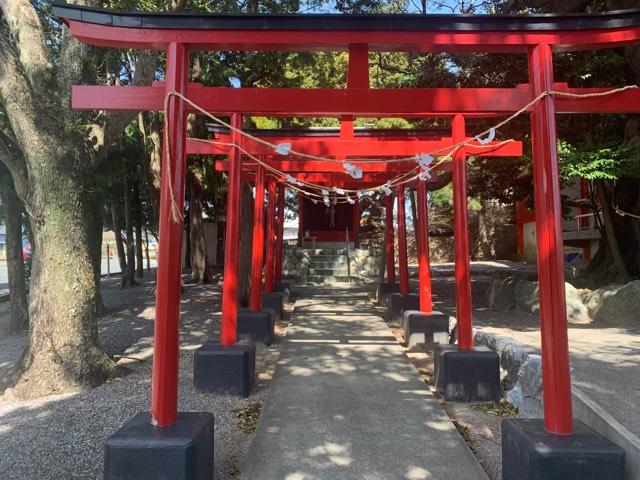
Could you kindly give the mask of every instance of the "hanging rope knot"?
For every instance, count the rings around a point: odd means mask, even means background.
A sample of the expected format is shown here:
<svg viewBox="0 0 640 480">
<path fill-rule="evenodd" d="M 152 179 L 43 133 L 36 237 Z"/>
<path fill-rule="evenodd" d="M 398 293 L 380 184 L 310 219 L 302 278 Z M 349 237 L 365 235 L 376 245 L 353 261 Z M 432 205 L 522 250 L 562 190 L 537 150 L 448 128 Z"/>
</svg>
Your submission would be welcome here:
<svg viewBox="0 0 640 480">
<path fill-rule="evenodd" d="M 164 139 L 165 159 L 163 167 L 167 176 L 167 182 L 169 190 L 170 202 L 170 217 L 174 224 L 183 223 L 184 218 L 182 212 L 177 203 L 175 196 L 173 185 L 174 179 L 171 158 L 171 153 L 169 127 L 169 101 L 172 96 L 183 97 L 178 92 L 172 91 L 166 95 L 164 103 Z"/>
</svg>

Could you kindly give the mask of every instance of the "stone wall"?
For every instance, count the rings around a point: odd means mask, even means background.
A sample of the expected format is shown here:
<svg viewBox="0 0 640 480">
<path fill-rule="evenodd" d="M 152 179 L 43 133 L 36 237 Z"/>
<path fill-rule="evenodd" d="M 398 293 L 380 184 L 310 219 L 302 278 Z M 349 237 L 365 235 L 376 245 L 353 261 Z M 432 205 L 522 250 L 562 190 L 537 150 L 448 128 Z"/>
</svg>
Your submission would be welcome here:
<svg viewBox="0 0 640 480">
<path fill-rule="evenodd" d="M 309 256 L 310 253 L 308 249 L 298 248 L 283 248 L 283 278 L 288 279 L 292 279 L 297 283 L 306 283 L 308 278 L 310 261 Z"/>
<path fill-rule="evenodd" d="M 383 252 L 381 248 L 376 248 L 360 249 L 350 250 L 351 268 L 351 272 L 352 276 L 357 278 L 364 282 L 377 282 L 380 272 L 382 268 Z"/>
</svg>

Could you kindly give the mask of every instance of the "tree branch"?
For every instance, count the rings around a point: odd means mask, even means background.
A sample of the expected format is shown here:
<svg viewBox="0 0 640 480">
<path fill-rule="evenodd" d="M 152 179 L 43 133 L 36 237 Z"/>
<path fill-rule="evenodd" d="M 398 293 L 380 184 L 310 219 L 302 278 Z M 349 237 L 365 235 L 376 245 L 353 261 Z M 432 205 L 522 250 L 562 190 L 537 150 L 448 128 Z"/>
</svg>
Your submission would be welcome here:
<svg viewBox="0 0 640 480">
<path fill-rule="evenodd" d="M 7 28 L 0 26 L 0 97 L 12 131 L 15 136 L 15 142 L 23 153 L 25 160 L 29 161 L 29 152 L 39 149 L 45 151 L 55 146 L 40 127 L 38 126 L 50 120 L 33 98 L 29 84 L 18 62 L 16 53 L 9 38 Z M 56 129 L 56 125 L 49 125 L 50 131 Z"/>
<path fill-rule="evenodd" d="M 92 149 L 94 158 L 94 167 L 97 167 L 104 157 L 110 145 L 118 138 L 129 123 L 137 116 L 137 112 L 101 112 L 97 120 L 87 125 L 87 140 Z M 156 68 L 156 53 L 151 51 L 141 51 L 138 56 L 135 70 L 136 74 L 131 84 L 134 85 L 150 85 L 154 77 L 154 73 Z M 124 86 L 120 88 L 128 88 Z"/>
<path fill-rule="evenodd" d="M 49 89 L 45 88 L 51 81 L 54 69 L 53 65 L 50 60 L 46 45 L 44 32 L 37 13 L 29 0 L 0 0 L 0 8 L 9 28 L 12 38 L 17 50 L 20 62 L 26 75 L 35 91 L 44 93 Z"/>
</svg>

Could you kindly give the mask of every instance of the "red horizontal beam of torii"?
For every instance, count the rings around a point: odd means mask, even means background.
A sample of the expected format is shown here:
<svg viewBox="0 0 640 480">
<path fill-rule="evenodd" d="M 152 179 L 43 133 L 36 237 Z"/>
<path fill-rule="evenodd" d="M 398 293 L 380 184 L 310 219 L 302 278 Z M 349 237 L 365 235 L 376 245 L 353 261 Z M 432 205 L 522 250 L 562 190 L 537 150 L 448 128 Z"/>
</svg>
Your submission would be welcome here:
<svg viewBox="0 0 640 480">
<path fill-rule="evenodd" d="M 85 43 L 106 47 L 125 49 L 164 49 L 170 43 L 188 44 L 191 49 L 230 51 L 345 51 L 352 45 L 368 45 L 369 51 L 458 52 L 525 53 L 532 45 L 545 44 L 554 46 L 557 51 L 620 47 L 640 41 L 640 28 L 634 25 L 620 28 L 545 31 L 528 30 L 524 31 L 493 31 L 479 30 L 475 31 L 383 30 L 286 30 L 242 29 L 228 30 L 212 29 L 152 28 L 129 28 L 83 22 L 69 19 L 67 23 L 73 37 Z"/>
<path fill-rule="evenodd" d="M 185 96 L 205 110 L 214 114 L 223 115 L 240 112 L 246 115 L 265 116 L 331 116 L 347 115 L 381 117 L 450 116 L 460 113 L 466 116 L 481 115 L 504 115 L 518 111 L 534 99 L 528 85 L 520 85 L 514 88 L 422 88 L 388 89 L 352 88 L 338 89 L 260 88 L 205 87 L 199 84 L 190 83 L 187 87 Z M 164 109 L 165 86 L 160 83 L 149 86 L 91 86 L 81 85 L 72 87 L 72 108 L 77 110 L 160 111 Z M 640 91 L 636 88 L 608 96 L 577 99 L 558 97 L 554 98 L 557 113 L 640 113 Z M 608 88 L 568 88 L 565 83 L 556 83 L 553 90 L 579 95 L 606 92 Z M 187 112 L 194 113 L 193 107 L 186 105 Z"/>
<path fill-rule="evenodd" d="M 293 150 L 307 154 L 324 157 L 367 157 L 371 158 L 386 157 L 407 157 L 423 153 L 436 152 L 440 155 L 445 155 L 453 143 L 452 139 L 446 137 L 436 140 L 387 140 L 383 137 L 364 137 L 353 140 L 336 137 L 324 137 L 303 139 L 292 137 L 267 137 L 263 138 L 271 144 L 290 143 Z M 470 155 L 481 156 L 522 156 L 522 143 L 518 141 L 497 142 L 481 145 L 477 142 L 472 142 L 466 146 Z M 187 154 L 214 155 L 227 155 L 232 146 L 214 142 L 219 141 L 230 145 L 229 136 L 222 136 L 213 142 L 194 138 L 187 139 Z M 299 169 L 306 172 L 308 168 L 316 168 L 318 163 L 326 163 L 313 160 L 279 158 L 270 160 L 277 169 L 295 171 Z M 274 154 L 274 149 L 255 140 L 244 137 L 242 147 L 244 151 L 256 156 Z M 378 164 L 374 168 L 389 168 L 384 165 Z M 338 170 L 343 170 L 342 164 L 335 164 Z"/>
</svg>

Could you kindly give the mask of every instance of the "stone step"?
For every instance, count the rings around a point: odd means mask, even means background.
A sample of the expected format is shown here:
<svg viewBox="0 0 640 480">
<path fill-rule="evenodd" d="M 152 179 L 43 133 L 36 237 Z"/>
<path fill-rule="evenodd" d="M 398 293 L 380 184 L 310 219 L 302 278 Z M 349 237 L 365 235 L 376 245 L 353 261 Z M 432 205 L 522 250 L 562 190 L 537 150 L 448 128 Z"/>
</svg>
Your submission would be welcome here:
<svg viewBox="0 0 640 480">
<path fill-rule="evenodd" d="M 327 261 L 329 262 L 324 261 L 310 262 L 309 268 L 328 269 L 337 268 L 346 268 L 347 264 L 345 259 L 345 261 Z"/>
<path fill-rule="evenodd" d="M 344 283 L 348 283 L 350 278 L 346 275 L 332 276 L 323 276 L 309 275 L 307 278 L 307 283 L 314 284 L 323 284 Z"/>
<path fill-rule="evenodd" d="M 340 255 L 341 253 L 343 256 L 346 252 L 346 248 L 325 248 L 321 249 L 303 249 L 309 255 Z"/>
<path fill-rule="evenodd" d="M 341 260 L 346 261 L 346 255 L 344 254 L 328 254 L 324 255 L 309 255 L 309 259 L 312 263 L 318 261 L 332 261 Z"/>
<path fill-rule="evenodd" d="M 348 274 L 348 270 L 345 265 L 345 267 L 335 268 L 313 268 L 313 267 L 309 269 L 309 275 L 314 276 L 344 276 Z"/>
</svg>

